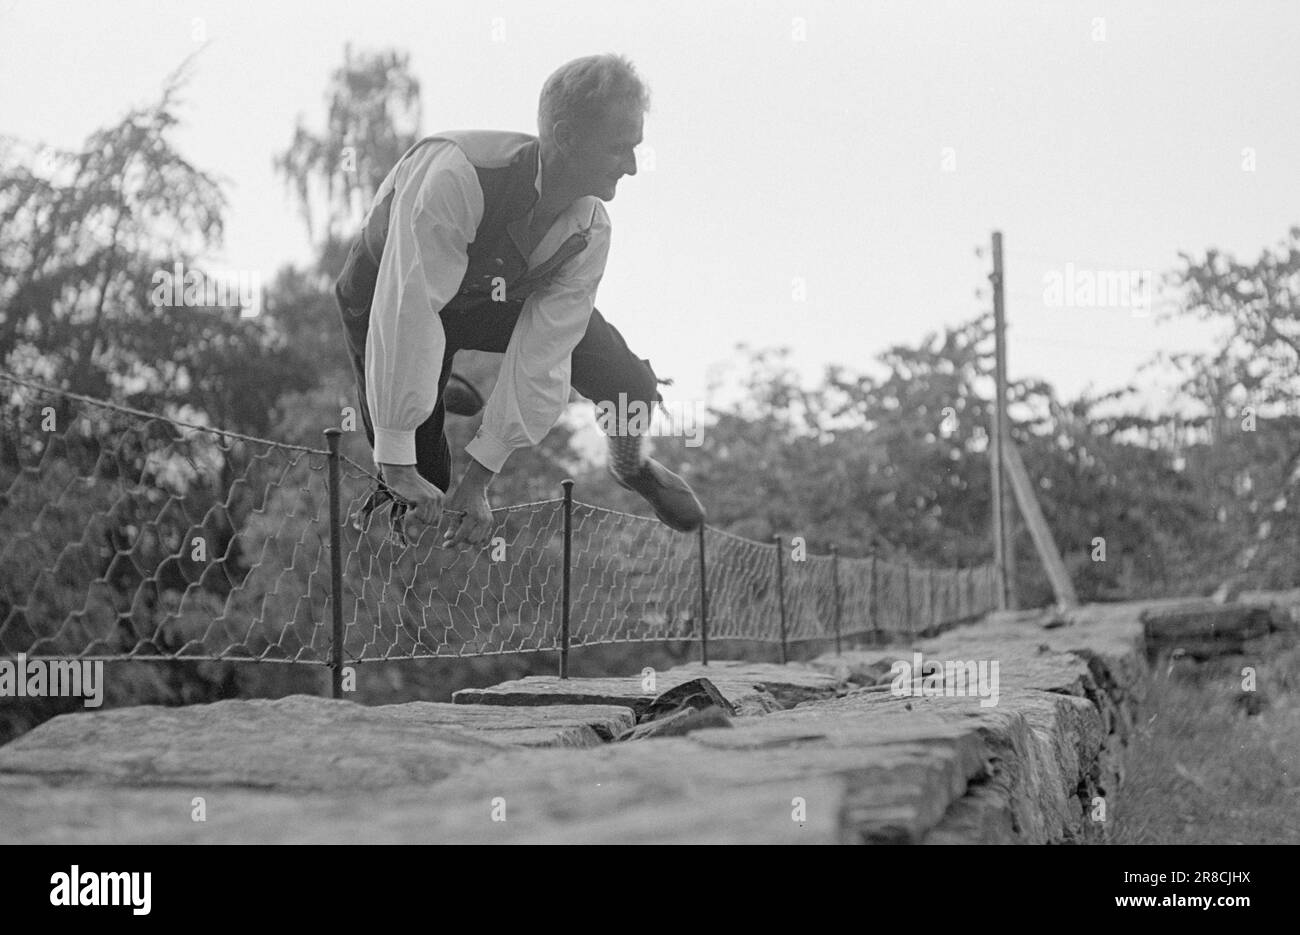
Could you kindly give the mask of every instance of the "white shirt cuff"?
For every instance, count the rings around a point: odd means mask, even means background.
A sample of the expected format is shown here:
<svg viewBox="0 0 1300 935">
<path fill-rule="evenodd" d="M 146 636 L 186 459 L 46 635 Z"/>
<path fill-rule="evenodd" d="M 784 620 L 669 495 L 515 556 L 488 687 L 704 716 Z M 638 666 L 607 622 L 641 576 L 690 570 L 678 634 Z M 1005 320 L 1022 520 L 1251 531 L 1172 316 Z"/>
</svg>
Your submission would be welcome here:
<svg viewBox="0 0 1300 935">
<path fill-rule="evenodd" d="M 386 429 L 375 427 L 374 458 L 376 464 L 416 465 L 415 430 L 406 431 L 391 429 Z"/>
<path fill-rule="evenodd" d="M 472 441 L 465 448 L 466 453 L 472 457 L 482 465 L 495 474 L 499 474 L 506 460 L 511 453 L 513 449 L 496 439 L 487 435 L 481 429 Z"/>
</svg>

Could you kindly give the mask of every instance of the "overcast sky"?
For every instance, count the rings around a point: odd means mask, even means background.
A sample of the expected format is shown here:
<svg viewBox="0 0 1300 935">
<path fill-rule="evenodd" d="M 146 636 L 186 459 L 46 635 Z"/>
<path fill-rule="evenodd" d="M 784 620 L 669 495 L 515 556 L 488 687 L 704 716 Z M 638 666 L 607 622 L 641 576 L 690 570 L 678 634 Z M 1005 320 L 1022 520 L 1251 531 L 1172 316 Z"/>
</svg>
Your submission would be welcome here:
<svg viewBox="0 0 1300 935">
<path fill-rule="evenodd" d="M 188 90 L 179 144 L 195 163 L 230 180 L 227 248 L 211 265 L 272 276 L 277 266 L 309 258 L 305 229 L 270 165 L 301 115 L 321 125 L 327 76 L 342 61 L 343 47 L 408 50 L 424 91 L 424 129 L 497 128 L 535 132 L 536 95 L 545 76 L 568 58 L 605 50 L 630 55 L 652 88 L 653 104 L 644 135 L 654 166 L 623 182 L 610 208 L 615 241 L 597 305 L 684 398 L 703 396 L 712 366 L 734 358 L 733 344 L 790 345 L 797 366 L 812 379 L 830 362 L 861 369 L 885 347 L 970 318 L 986 307 L 988 260 L 974 254 L 996 228 L 1006 236 L 1010 376 L 1044 376 L 1067 395 L 1123 384 L 1158 348 L 1207 347 L 1206 331 L 1127 307 L 1047 307 L 1044 277 L 1097 272 L 1168 271 L 1179 253 L 1218 247 L 1252 260 L 1299 221 L 1300 4 L 1292 2 L 1004 3 L 721 2 L 714 0 L 479 2 L 312 0 L 231 3 L 124 0 L 103 3 L 0 0 L 0 133 L 68 148 L 157 94 L 165 77 L 195 48 L 196 29 L 209 40 Z"/>
</svg>

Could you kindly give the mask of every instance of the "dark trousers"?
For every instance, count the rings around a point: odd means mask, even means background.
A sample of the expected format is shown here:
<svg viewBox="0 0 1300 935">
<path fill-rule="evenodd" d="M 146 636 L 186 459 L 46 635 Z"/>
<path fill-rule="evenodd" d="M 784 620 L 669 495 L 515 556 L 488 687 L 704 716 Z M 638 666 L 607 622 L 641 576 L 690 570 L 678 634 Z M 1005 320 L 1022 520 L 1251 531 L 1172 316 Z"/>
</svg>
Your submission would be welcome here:
<svg viewBox="0 0 1300 935">
<path fill-rule="evenodd" d="M 450 488 L 452 457 L 444 432 L 445 412 L 443 397 L 457 350 L 473 350 L 504 353 L 522 308 L 522 302 L 496 302 L 480 300 L 471 304 L 452 304 L 440 314 L 447 342 L 438 378 L 438 398 L 431 416 L 416 429 L 415 441 L 417 473 L 445 492 Z M 657 389 L 658 380 L 648 360 L 637 358 L 628 348 L 621 334 L 594 309 L 585 334 L 574 350 L 571 360 L 571 383 L 574 390 L 594 402 L 618 402 L 620 393 L 626 394 L 628 403 L 639 401 L 651 408 L 662 399 Z M 369 311 L 349 309 L 337 294 L 346 340 L 356 377 L 362 417 L 368 439 L 373 449 L 374 433 L 366 397 L 365 356 Z"/>
</svg>

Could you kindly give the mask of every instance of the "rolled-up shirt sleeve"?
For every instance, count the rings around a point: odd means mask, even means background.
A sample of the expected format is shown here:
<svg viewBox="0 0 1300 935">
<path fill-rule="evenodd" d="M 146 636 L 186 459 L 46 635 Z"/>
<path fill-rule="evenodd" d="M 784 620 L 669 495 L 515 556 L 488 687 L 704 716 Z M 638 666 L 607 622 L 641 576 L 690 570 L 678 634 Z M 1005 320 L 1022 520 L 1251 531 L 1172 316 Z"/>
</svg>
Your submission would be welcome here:
<svg viewBox="0 0 1300 935">
<path fill-rule="evenodd" d="M 440 317 L 441 309 L 456 295 L 468 265 L 467 246 L 472 242 L 483 213 L 483 195 L 474 168 L 461 151 L 452 144 L 434 142 L 409 155 L 396 170 L 387 237 L 379 266 L 366 346 L 366 393 L 375 434 L 374 457 L 376 464 L 415 464 L 415 431 L 434 411 L 446 341 Z"/>
<path fill-rule="evenodd" d="M 593 197 L 587 232 L 587 246 L 525 300 L 505 353 L 498 379 L 486 405 L 480 429 L 465 450 L 470 456 L 497 474 L 512 451 L 538 444 L 558 421 L 569 400 L 572 352 L 585 334 L 609 253 L 610 223 L 603 205 Z"/>
</svg>

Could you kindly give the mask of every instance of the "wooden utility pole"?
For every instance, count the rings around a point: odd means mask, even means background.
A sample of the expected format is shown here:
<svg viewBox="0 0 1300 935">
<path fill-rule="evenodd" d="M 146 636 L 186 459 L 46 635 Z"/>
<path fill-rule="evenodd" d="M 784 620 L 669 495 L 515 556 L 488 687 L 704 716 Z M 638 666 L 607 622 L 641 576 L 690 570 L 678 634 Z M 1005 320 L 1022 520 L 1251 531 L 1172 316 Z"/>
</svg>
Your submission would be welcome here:
<svg viewBox="0 0 1300 935">
<path fill-rule="evenodd" d="M 1007 425 L 1007 386 L 1002 235 L 996 230 L 992 235 L 993 272 L 990 277 L 993 289 L 995 328 L 995 400 L 994 404 L 991 455 L 993 529 L 995 560 L 998 570 L 998 609 L 1015 609 L 1015 571 L 1013 539 L 1010 533 L 1014 519 L 1010 501 L 1005 495 L 1004 475 L 1005 463 L 1004 443 L 1008 436 Z"/>
</svg>

